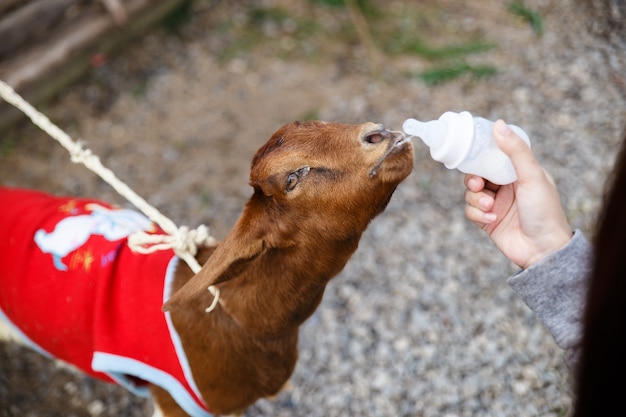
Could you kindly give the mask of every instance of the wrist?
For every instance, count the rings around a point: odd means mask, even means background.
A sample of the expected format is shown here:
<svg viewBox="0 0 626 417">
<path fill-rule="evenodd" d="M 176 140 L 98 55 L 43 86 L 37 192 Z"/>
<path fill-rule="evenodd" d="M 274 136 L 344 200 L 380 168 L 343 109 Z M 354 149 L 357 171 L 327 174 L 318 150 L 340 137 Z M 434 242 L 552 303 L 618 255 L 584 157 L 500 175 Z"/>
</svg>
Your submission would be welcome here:
<svg viewBox="0 0 626 417">
<path fill-rule="evenodd" d="M 542 261 L 549 256 L 557 252 L 565 247 L 572 239 L 574 235 L 574 231 L 564 232 L 556 234 L 550 239 L 550 241 L 543 245 L 541 249 L 527 260 L 524 265 L 521 265 L 522 269 L 527 269 L 536 264 Z"/>
</svg>

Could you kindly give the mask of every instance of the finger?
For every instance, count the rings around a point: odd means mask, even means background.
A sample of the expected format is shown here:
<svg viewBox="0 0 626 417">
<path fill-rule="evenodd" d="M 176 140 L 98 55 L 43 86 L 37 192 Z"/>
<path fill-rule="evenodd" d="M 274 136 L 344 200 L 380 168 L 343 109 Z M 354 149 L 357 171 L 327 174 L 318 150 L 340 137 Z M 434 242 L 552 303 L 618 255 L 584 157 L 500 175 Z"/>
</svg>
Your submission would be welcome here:
<svg viewBox="0 0 626 417">
<path fill-rule="evenodd" d="M 505 154 L 509 156 L 518 175 L 518 179 L 523 180 L 538 174 L 542 174 L 542 169 L 536 160 L 528 144 L 516 134 L 510 128 L 503 120 L 497 120 L 494 125 L 494 137 L 498 146 Z"/>
<path fill-rule="evenodd" d="M 473 192 L 479 192 L 486 189 L 496 194 L 499 189 L 500 185 L 492 183 L 479 176 L 471 174 L 466 174 L 464 178 L 464 182 L 467 189 L 471 190 Z"/>
<path fill-rule="evenodd" d="M 490 212 L 485 212 L 477 208 L 470 205 L 466 205 L 464 210 L 466 218 L 472 222 L 479 227 L 482 228 L 493 223 L 497 220 L 497 214 Z"/>
<path fill-rule="evenodd" d="M 465 200 L 467 204 L 480 210 L 484 212 L 487 212 L 492 210 L 495 204 L 495 194 L 490 191 L 485 191 L 476 193 L 466 190 L 465 195 Z"/>
<path fill-rule="evenodd" d="M 471 190 L 473 192 L 478 192 L 482 190 L 485 186 L 485 180 L 481 177 L 476 175 L 470 174 L 466 174 L 464 177 L 464 183 L 467 189 Z"/>
</svg>

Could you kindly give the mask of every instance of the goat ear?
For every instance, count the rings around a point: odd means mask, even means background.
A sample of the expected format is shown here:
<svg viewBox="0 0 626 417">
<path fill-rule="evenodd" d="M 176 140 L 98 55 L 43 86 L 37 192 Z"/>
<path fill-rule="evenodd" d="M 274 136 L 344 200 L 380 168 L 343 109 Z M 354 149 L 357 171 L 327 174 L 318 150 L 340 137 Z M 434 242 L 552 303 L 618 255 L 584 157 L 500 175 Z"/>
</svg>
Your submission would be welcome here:
<svg viewBox="0 0 626 417">
<path fill-rule="evenodd" d="M 242 272 L 249 264 L 253 260 L 262 253 L 264 248 L 262 232 L 259 228 L 259 222 L 255 222 L 245 215 L 240 218 L 231 231 L 217 247 L 214 252 L 203 266 L 200 271 L 178 290 L 171 297 L 163 306 L 163 310 L 166 311 L 188 302 L 193 298 L 206 293 L 209 286 L 214 285 L 230 280 Z"/>
</svg>

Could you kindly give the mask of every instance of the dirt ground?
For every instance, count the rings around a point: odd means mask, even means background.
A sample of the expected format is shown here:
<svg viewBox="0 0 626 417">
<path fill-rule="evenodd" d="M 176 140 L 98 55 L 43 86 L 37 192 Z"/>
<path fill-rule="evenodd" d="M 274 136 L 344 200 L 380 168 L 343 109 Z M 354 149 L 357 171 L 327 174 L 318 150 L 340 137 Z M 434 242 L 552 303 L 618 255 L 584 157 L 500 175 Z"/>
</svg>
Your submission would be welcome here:
<svg viewBox="0 0 626 417">
<path fill-rule="evenodd" d="M 433 119 L 448 110 L 466 110 L 491 118 L 501 117 L 524 127 L 532 137 L 546 138 L 535 145 L 538 157 L 554 175 L 564 195 L 564 206 L 575 226 L 591 233 L 606 173 L 610 170 L 624 116 L 623 77 L 608 66 L 605 45 L 584 32 L 585 16 L 573 0 L 534 0 L 523 3 L 543 16 L 543 33 L 509 8 L 509 2 L 496 0 L 454 1 L 372 1 L 382 13 L 369 19 L 369 30 L 376 42 L 386 41 L 374 51 L 367 47 L 367 38 L 359 37 L 347 10 L 310 1 L 269 0 L 240 2 L 197 2 L 189 16 L 174 28 L 158 28 L 132 43 L 40 110 L 76 139 L 84 140 L 111 170 L 179 225 L 208 225 L 215 237 L 222 238 L 236 219 L 251 191 L 246 182 L 252 154 L 279 126 L 293 120 L 314 118 L 352 123 L 374 120 L 398 130 L 406 117 Z M 14 344 L 2 343 L 0 347 L 0 417 L 27 416 L 138 416 L 151 414 L 151 404 L 120 389 L 79 375 Z M 64 149 L 27 122 L 0 134 L 0 184 L 37 188 L 53 193 L 91 196 L 127 206 L 111 188 L 81 166 L 72 165 Z M 430 225 L 421 251 L 446 254 L 451 242 L 436 243 L 441 236 L 464 232 L 480 247 L 489 247 L 485 238 L 462 222 L 462 178 L 431 161 L 426 149 L 417 144 L 415 172 L 399 190 L 383 219 L 407 229 L 420 215 L 419 226 Z M 278 402 L 255 405 L 247 416 L 390 415 L 369 404 L 367 412 L 356 413 L 346 404 L 316 399 L 326 383 L 337 392 L 345 388 L 326 374 L 342 374 L 342 369 L 324 363 L 325 354 L 315 350 L 313 336 L 303 336 L 303 359 L 293 384 L 319 378 L 318 387 L 305 383 L 280 397 Z M 551 405 L 534 415 L 565 415 L 571 402 L 562 380 L 563 367 L 554 363 L 559 349 L 551 345 L 538 354 L 555 377 L 542 387 Z M 505 261 L 493 261 L 494 255 L 474 255 L 446 258 L 446 268 L 462 268 L 463 259 L 486 276 L 504 276 L 514 270 Z M 450 57 L 428 57 L 397 46 L 410 33 L 432 49 L 458 44 L 477 50 Z M 394 415 L 497 415 L 424 404 L 404 392 L 415 408 Z M 466 69 L 459 78 L 432 86 L 413 74 L 442 67 Z M 328 315 L 343 307 L 336 300 L 352 284 L 350 271 L 341 277 L 322 307 Z M 399 230 L 381 228 L 364 238 L 356 263 L 363 262 L 374 236 L 392 242 Z M 527 311 L 505 327 L 512 337 L 527 337 L 514 328 L 531 327 Z M 377 402 L 384 395 L 372 378 L 365 378 L 363 395 Z M 325 335 L 324 316 L 316 316 L 308 329 Z M 390 268 L 382 261 L 372 275 L 384 277 Z M 520 394 L 511 407 L 525 410 L 527 400 Z M 601 146 L 584 145 L 601 137 Z M 400 411 L 400 400 L 388 406 Z"/>
</svg>

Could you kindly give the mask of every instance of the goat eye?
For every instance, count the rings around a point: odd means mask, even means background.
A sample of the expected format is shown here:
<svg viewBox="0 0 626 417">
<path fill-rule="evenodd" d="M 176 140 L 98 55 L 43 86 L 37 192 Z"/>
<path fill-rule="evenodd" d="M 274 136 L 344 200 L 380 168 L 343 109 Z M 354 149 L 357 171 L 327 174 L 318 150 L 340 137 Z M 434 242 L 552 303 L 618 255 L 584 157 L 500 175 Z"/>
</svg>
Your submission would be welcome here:
<svg viewBox="0 0 626 417">
<path fill-rule="evenodd" d="M 311 168 L 307 166 L 305 166 L 289 174 L 287 178 L 285 188 L 286 192 L 292 191 L 296 187 L 300 180 L 310 172 Z"/>
<path fill-rule="evenodd" d="M 299 181 L 299 177 L 297 172 L 293 172 L 288 175 L 286 182 L 285 189 L 287 192 L 291 191 L 295 188 Z"/>
</svg>

